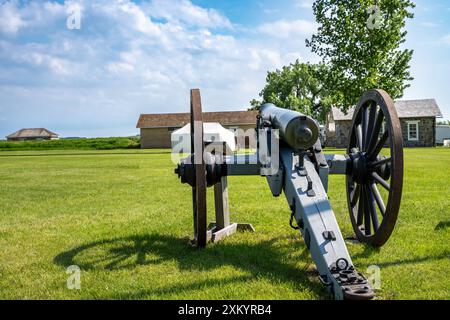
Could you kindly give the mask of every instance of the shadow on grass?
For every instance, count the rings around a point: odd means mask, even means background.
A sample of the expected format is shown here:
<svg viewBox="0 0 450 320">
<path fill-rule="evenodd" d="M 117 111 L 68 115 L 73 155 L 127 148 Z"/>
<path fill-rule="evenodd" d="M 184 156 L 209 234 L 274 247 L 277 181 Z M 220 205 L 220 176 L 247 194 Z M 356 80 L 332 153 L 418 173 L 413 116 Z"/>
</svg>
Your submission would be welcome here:
<svg viewBox="0 0 450 320">
<path fill-rule="evenodd" d="M 438 223 L 435 228 L 435 231 L 441 230 L 445 229 L 450 228 L 450 221 L 442 221 Z"/>
<path fill-rule="evenodd" d="M 254 278 L 251 274 L 247 276 L 241 276 L 222 279 L 208 279 L 192 283 L 182 284 L 178 283 L 170 285 L 160 289 L 146 290 L 139 290 L 135 292 L 126 292 L 114 294 L 109 298 L 119 300 L 130 300 L 147 299 L 152 297 L 160 297 L 166 295 L 171 295 L 181 293 L 185 293 L 190 291 L 199 290 L 205 290 L 205 288 L 220 287 L 229 284 L 234 284 L 242 282 L 245 283 L 254 280 Z M 208 299 L 206 296 L 204 299 Z"/>
<path fill-rule="evenodd" d="M 352 256 L 354 259 L 361 258 L 365 258 L 378 254 L 381 250 L 382 249 L 378 247 L 374 247 L 368 244 L 359 242 L 358 245 L 362 245 L 364 248 L 362 252 L 354 255 Z"/>
<path fill-rule="evenodd" d="M 326 299 L 330 297 L 319 282 L 315 271 L 308 270 L 310 262 L 307 250 L 301 242 L 287 245 L 276 244 L 277 239 L 250 244 L 242 243 L 238 244 L 225 242 L 210 246 L 202 250 L 195 249 L 188 245 L 188 239 L 182 239 L 166 235 L 154 234 L 150 235 L 134 236 L 92 242 L 59 254 L 54 259 L 55 264 L 67 267 L 71 265 L 77 265 L 83 270 L 112 270 L 131 269 L 141 266 L 157 265 L 166 262 L 176 261 L 181 271 L 199 272 L 213 270 L 228 264 L 249 274 L 225 279 L 207 279 L 188 284 L 170 284 L 164 288 L 114 294 L 113 299 L 136 299 L 155 295 L 179 293 L 210 286 L 220 286 L 227 283 L 240 283 L 262 278 L 266 279 L 271 282 L 289 282 L 299 289 L 308 288 L 317 296 Z M 299 252 L 293 260 L 305 262 L 305 267 L 301 268 L 294 262 L 287 261 L 286 257 L 288 253 L 294 251 Z"/>
<path fill-rule="evenodd" d="M 450 251 L 444 251 L 443 253 L 426 256 L 417 257 L 409 259 L 405 259 L 393 261 L 390 261 L 382 263 L 376 263 L 376 265 L 380 267 L 384 267 L 399 266 L 407 264 L 414 264 L 433 261 L 445 259 L 449 259 L 450 261 Z"/>
<path fill-rule="evenodd" d="M 386 267 L 399 266 L 407 264 L 413 264 L 426 262 L 439 260 L 446 259 L 450 259 L 450 250 L 444 252 L 436 254 L 418 257 L 407 259 L 396 260 L 383 262 L 371 263 L 358 263 L 362 266 L 368 266 L 373 264 L 382 267 Z M 367 258 L 379 253 L 382 249 L 380 248 L 373 247 L 367 244 L 361 244 L 364 245 L 364 250 L 360 253 L 356 254 L 351 257 L 354 259 L 363 258 Z"/>
</svg>

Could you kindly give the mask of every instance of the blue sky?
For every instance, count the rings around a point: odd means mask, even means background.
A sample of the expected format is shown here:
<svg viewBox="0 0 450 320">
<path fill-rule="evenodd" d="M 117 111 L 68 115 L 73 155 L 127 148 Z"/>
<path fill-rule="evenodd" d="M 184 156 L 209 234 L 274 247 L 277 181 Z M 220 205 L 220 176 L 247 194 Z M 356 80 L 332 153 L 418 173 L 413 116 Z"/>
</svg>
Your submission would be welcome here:
<svg viewBox="0 0 450 320">
<path fill-rule="evenodd" d="M 205 111 L 246 109 L 251 99 L 256 97 L 264 84 L 266 72 L 296 60 L 317 62 L 318 58 L 310 53 L 304 42 L 316 29 L 310 0 L 239 0 L 140 0 L 38 1 L 0 0 L 0 138 L 23 127 L 46 127 L 65 136 L 102 136 L 131 135 L 139 132 L 135 127 L 139 113 L 187 112 L 189 108 L 189 88 L 201 87 Z M 436 98 L 446 119 L 450 119 L 450 2 L 446 0 L 416 1 L 415 19 L 408 22 L 408 37 L 405 46 L 415 50 L 411 71 L 415 79 L 405 94 L 404 99 Z M 71 29 L 66 26 L 67 18 L 78 9 L 81 13 L 81 29 Z"/>
</svg>

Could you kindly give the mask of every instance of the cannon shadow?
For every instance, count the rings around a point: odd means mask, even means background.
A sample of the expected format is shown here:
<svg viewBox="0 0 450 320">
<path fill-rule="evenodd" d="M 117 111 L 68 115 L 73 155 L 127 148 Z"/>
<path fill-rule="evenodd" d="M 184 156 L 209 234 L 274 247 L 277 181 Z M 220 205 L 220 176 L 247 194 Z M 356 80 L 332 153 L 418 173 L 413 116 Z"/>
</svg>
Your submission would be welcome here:
<svg viewBox="0 0 450 320">
<path fill-rule="evenodd" d="M 58 254 L 54 259 L 55 264 L 66 267 L 77 264 L 82 270 L 113 271 L 111 270 L 131 269 L 141 266 L 154 266 L 167 261 L 176 261 L 180 270 L 185 271 L 199 272 L 211 270 L 227 265 L 245 271 L 246 275 L 238 276 L 222 279 L 206 279 L 187 284 L 171 284 L 163 288 L 139 290 L 135 292 L 116 293 L 110 298 L 115 299 L 138 299 L 153 295 L 181 293 L 198 288 L 220 286 L 231 283 L 244 283 L 255 279 L 262 278 L 277 282 L 291 282 L 299 290 L 307 288 L 316 296 L 322 299 L 332 299 L 317 279 L 317 272 L 310 268 L 311 262 L 308 251 L 302 242 L 280 246 L 275 239 L 250 244 L 246 243 L 237 244 L 224 242 L 216 245 L 212 245 L 203 250 L 199 250 L 188 246 L 188 238 L 179 238 L 167 235 L 151 234 L 107 239 L 89 243 Z M 303 268 L 297 264 L 286 262 L 286 250 L 298 252 L 295 259 L 305 263 Z"/>
<path fill-rule="evenodd" d="M 386 267 L 395 267 L 404 265 L 421 263 L 426 262 L 439 260 L 446 259 L 450 259 L 450 250 L 444 250 L 443 252 L 434 254 L 415 257 L 407 259 L 394 259 L 389 261 L 372 263 L 367 263 L 361 262 L 358 264 L 362 267 L 368 267 L 371 265 L 375 265 L 381 268 Z M 361 243 L 364 247 L 363 251 L 359 253 L 352 256 L 353 259 L 356 260 L 360 258 L 366 258 L 371 257 L 381 252 L 382 248 L 373 247 L 367 244 Z"/>
<path fill-rule="evenodd" d="M 436 231 L 443 230 L 449 228 L 450 228 L 450 220 L 446 221 L 442 221 L 437 224 L 434 230 Z"/>
</svg>

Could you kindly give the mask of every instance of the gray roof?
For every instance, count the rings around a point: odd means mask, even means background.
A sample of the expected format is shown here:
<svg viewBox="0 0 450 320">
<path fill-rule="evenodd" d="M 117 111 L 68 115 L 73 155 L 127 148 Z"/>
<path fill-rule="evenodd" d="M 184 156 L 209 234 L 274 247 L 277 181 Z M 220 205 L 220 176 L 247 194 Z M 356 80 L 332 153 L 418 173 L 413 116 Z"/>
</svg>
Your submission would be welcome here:
<svg viewBox="0 0 450 320">
<path fill-rule="evenodd" d="M 395 101 L 395 105 L 399 118 L 409 118 L 432 117 L 437 117 L 441 118 L 442 114 L 437 103 L 435 99 L 424 99 L 420 100 L 407 100 Z M 333 119 L 336 121 L 352 120 L 354 111 L 354 108 L 350 108 L 347 114 L 345 114 L 337 108 L 333 107 L 332 110 Z"/>
<path fill-rule="evenodd" d="M 28 128 L 26 129 L 22 129 L 12 134 L 7 136 L 7 138 L 39 138 L 54 137 L 58 137 L 59 135 L 47 129 L 43 128 Z"/>
</svg>

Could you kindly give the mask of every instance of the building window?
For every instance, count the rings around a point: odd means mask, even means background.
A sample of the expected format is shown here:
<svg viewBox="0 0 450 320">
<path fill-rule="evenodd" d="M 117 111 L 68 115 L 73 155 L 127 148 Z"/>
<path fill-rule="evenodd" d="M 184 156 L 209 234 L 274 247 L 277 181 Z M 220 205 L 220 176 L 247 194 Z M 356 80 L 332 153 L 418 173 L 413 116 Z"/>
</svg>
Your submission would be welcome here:
<svg viewBox="0 0 450 320">
<path fill-rule="evenodd" d="M 407 122 L 408 140 L 411 141 L 418 141 L 419 139 L 419 121 L 409 121 Z"/>
</svg>

